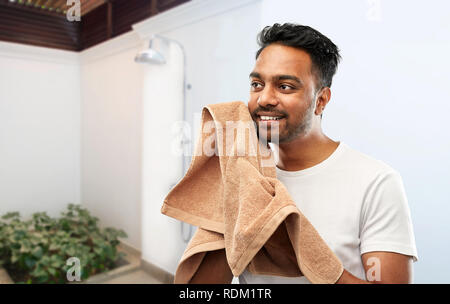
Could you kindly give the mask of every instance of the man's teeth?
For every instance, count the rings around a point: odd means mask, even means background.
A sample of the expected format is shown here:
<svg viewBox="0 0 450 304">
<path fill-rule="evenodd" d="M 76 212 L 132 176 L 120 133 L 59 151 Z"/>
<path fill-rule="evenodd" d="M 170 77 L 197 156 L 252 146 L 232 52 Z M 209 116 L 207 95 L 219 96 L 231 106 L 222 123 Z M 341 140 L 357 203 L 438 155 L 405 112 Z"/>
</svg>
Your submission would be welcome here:
<svg viewBox="0 0 450 304">
<path fill-rule="evenodd" d="M 283 117 L 278 117 L 264 116 L 260 116 L 261 120 L 278 120 L 282 118 Z"/>
</svg>

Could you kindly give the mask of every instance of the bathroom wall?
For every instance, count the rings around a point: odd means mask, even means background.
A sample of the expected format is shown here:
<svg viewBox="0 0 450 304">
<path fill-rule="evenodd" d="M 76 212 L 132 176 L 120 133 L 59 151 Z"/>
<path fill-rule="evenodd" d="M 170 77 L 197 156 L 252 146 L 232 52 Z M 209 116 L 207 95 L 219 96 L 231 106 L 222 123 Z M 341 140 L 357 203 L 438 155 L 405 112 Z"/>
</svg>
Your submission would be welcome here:
<svg viewBox="0 0 450 304">
<path fill-rule="evenodd" d="M 59 216 L 69 203 L 80 203 L 80 78 L 79 60 L 77 53 L 5 42 L 0 42 L 0 214 L 18 210 L 25 219 L 33 213 L 46 211 L 50 216 Z"/>
<path fill-rule="evenodd" d="M 80 53 L 81 100 L 81 200 L 83 205 L 99 218 L 102 225 L 123 229 L 129 236 L 122 241 L 139 250 L 141 249 L 141 136 L 142 76 L 140 67 L 134 63 L 134 57 L 141 48 L 141 42 L 135 33 L 130 32 L 84 51 Z"/>
<path fill-rule="evenodd" d="M 197 1 L 198 5 L 191 3 L 187 12 L 181 7 L 135 26 L 135 29 L 144 41 L 152 32 L 179 41 L 185 47 L 187 62 L 187 82 L 191 87 L 187 92 L 187 121 L 191 129 L 191 139 L 194 145 L 197 134 L 196 126 L 200 121 L 200 112 L 204 105 L 221 102 L 238 100 L 247 101 L 250 87 L 248 77 L 253 66 L 256 49 L 256 35 L 259 28 L 260 8 L 260 1 L 232 1 L 219 3 L 215 1 Z M 179 110 L 182 103 L 181 99 L 172 98 L 173 93 L 165 92 L 154 87 L 166 86 L 171 90 L 179 90 L 174 79 L 179 79 L 179 75 L 175 72 L 174 76 L 159 80 L 145 83 L 149 90 L 142 102 L 148 104 L 149 111 L 144 111 L 150 122 L 144 129 L 150 134 L 144 137 L 144 163 L 152 162 L 152 166 L 143 166 L 145 178 L 142 182 L 143 199 L 142 204 L 142 256 L 145 261 L 152 263 L 169 272 L 174 273 L 187 243 L 182 238 L 188 239 L 196 229 L 189 230 L 189 225 L 181 226 L 181 222 L 163 215 L 160 211 L 164 197 L 170 190 L 169 186 L 181 178 L 181 174 L 177 174 L 181 168 L 181 162 L 170 155 L 172 134 L 169 126 L 181 117 Z M 158 75 L 162 69 L 171 69 L 171 67 L 148 66 L 144 68 L 146 73 Z M 165 55 L 176 56 L 174 52 L 166 50 Z M 187 156 L 187 166 L 189 164 L 191 156 Z M 152 87 L 158 93 L 152 94 Z"/>
<path fill-rule="evenodd" d="M 181 177 L 181 161 L 174 161 L 168 154 L 153 165 L 147 173 L 163 172 L 156 181 L 149 184 L 143 180 L 144 127 L 143 110 L 145 104 L 150 108 L 151 122 L 157 126 L 179 118 L 182 101 L 178 100 L 167 106 L 168 92 L 162 91 L 145 102 L 143 93 L 155 94 L 148 77 L 155 67 L 136 64 L 133 59 L 138 52 L 147 47 L 149 39 L 138 35 L 138 31 L 132 31 L 79 53 L 61 51 L 17 44 L 1 43 L 0 54 L 0 107 L 1 170 L 0 213 L 18 210 L 27 215 L 33 212 L 45 210 L 55 217 L 70 202 L 81 204 L 99 218 L 102 225 L 123 229 L 130 236 L 122 241 L 141 251 L 145 260 L 173 273 L 186 245 L 181 234 L 181 223 L 161 214 L 162 196 L 168 192 L 167 183 L 171 184 Z M 246 100 L 248 96 L 248 77 L 256 48 L 255 36 L 259 25 L 259 1 L 235 1 L 223 3 L 212 1 L 191 1 L 187 10 L 181 6 L 150 19 L 155 32 L 179 41 L 184 45 L 187 57 L 187 81 L 192 87 L 187 92 L 187 120 L 192 127 L 191 136 L 196 136 L 194 122 L 199 123 L 200 109 L 206 104 L 235 100 Z M 180 88 L 179 78 L 176 82 L 163 68 L 156 75 L 167 82 L 168 91 Z M 153 196 L 149 202 L 142 202 L 142 194 L 149 189 L 159 191 L 160 197 Z M 155 128 L 164 139 L 173 136 L 167 130 Z M 186 224 L 184 237 L 189 239 L 195 231 Z M 154 140 L 153 144 L 166 152 L 159 141 Z M 234 31 L 246 27 L 246 31 Z M 168 110 L 161 115 L 162 108 Z"/>
<path fill-rule="evenodd" d="M 127 231 L 131 237 L 123 241 L 142 251 L 142 259 L 174 274 L 187 243 L 182 238 L 189 239 L 195 230 L 185 224 L 183 236 L 181 222 L 162 215 L 160 211 L 164 197 L 169 192 L 169 186 L 181 178 L 181 156 L 177 158 L 170 154 L 173 135 L 171 125 L 182 118 L 182 53 L 176 44 L 169 45 L 157 40 L 155 44 L 166 57 L 168 63 L 164 66 L 135 64 L 133 58 L 141 50 L 147 48 L 150 36 L 144 28 L 149 23 L 152 32 L 178 41 L 183 45 L 186 53 L 186 80 L 190 87 L 187 91 L 187 121 L 192 128 L 191 139 L 195 143 L 195 122 L 199 123 L 199 114 L 205 104 L 236 100 L 247 101 L 249 89 L 248 75 L 251 70 L 256 50 L 256 34 L 259 27 L 259 1 L 232 1 L 220 4 L 213 1 L 193 1 L 150 19 L 137 26 L 134 31 L 81 53 L 81 92 L 82 108 L 81 196 L 83 203 L 106 224 L 110 223 Z M 246 31 L 235 31 L 236 28 L 246 28 Z M 191 159 L 187 156 L 187 166 Z"/>
<path fill-rule="evenodd" d="M 135 33 L 131 32 L 79 53 L 4 42 L 0 43 L 0 215 L 10 211 L 19 211 L 25 218 L 35 212 L 45 211 L 52 216 L 59 216 L 69 203 L 81 204 L 99 218 L 101 225 L 123 229 L 130 236 L 124 242 L 139 250 L 141 246 L 140 200 L 141 148 L 141 125 L 140 112 L 142 88 L 141 70 L 133 61 L 135 55 L 142 48 L 141 41 Z"/>
</svg>

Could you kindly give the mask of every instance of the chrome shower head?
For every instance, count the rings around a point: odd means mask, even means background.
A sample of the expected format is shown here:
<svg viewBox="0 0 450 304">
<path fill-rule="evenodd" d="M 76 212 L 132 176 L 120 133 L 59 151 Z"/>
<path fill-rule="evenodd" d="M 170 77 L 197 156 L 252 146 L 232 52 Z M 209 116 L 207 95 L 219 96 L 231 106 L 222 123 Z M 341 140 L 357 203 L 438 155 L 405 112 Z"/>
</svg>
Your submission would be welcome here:
<svg viewBox="0 0 450 304">
<path fill-rule="evenodd" d="M 151 39 L 150 42 L 149 49 L 147 49 L 139 53 L 135 58 L 135 62 L 140 63 L 161 64 L 165 64 L 166 62 L 164 57 L 161 53 L 157 51 L 152 48 L 152 43 L 153 39 Z"/>
</svg>

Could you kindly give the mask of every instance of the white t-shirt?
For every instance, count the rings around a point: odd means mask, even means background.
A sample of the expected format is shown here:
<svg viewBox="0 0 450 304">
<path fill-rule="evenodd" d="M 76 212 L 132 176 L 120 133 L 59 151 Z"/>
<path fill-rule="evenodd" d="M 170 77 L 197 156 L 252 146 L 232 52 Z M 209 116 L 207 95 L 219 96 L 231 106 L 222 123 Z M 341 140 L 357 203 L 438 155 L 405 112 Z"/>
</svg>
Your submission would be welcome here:
<svg viewBox="0 0 450 304">
<path fill-rule="evenodd" d="M 415 263 L 418 259 L 409 207 L 400 174 L 385 163 L 355 150 L 341 141 L 339 146 L 327 159 L 312 167 L 298 171 L 286 171 L 276 168 L 278 178 L 285 186 L 301 212 L 306 216 L 331 249 L 341 261 L 345 269 L 360 279 L 366 280 L 365 272 L 361 257 L 363 253 L 374 251 L 386 251 L 399 253 L 412 256 Z M 246 269 L 239 277 L 239 283 L 243 284 L 278 283 L 311 283 L 304 277 L 286 277 L 262 275 L 253 275 Z M 272 145 L 276 163 L 278 158 Z"/>
</svg>

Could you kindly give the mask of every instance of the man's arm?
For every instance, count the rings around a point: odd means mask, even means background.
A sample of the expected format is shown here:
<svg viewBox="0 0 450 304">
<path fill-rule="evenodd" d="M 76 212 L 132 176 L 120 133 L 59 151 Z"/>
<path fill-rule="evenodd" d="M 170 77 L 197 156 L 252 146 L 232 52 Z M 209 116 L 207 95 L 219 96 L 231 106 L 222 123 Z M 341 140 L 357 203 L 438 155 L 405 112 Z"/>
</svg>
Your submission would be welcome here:
<svg viewBox="0 0 450 304">
<path fill-rule="evenodd" d="M 361 280 L 345 270 L 337 282 L 337 284 L 405 284 L 412 283 L 413 274 L 412 269 L 412 258 L 406 255 L 390 252 L 369 252 L 362 255 L 362 259 L 366 274 L 366 280 Z M 231 284 L 233 275 L 226 259 L 225 249 L 207 252 L 199 268 L 189 283 L 194 284 Z"/>
<path fill-rule="evenodd" d="M 232 272 L 229 266 L 226 258 L 225 249 L 220 249 L 222 250 L 218 250 L 207 252 L 204 258 L 197 271 L 192 278 L 189 283 L 194 284 L 229 284 L 232 282 L 233 276 Z"/>
<path fill-rule="evenodd" d="M 377 251 L 379 252 L 369 252 L 362 255 L 362 259 L 366 274 L 366 280 L 361 280 L 345 270 L 342 275 L 336 283 L 337 284 L 407 284 L 412 283 L 413 276 L 412 263 L 412 257 L 398 253 Z"/>
</svg>

